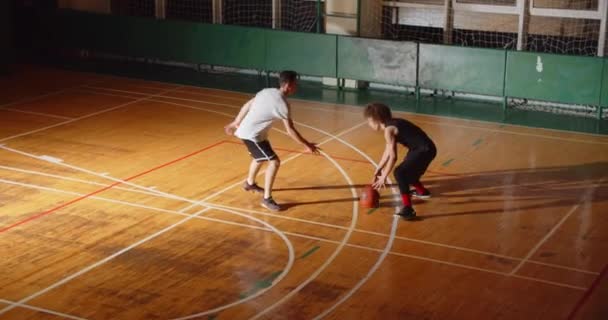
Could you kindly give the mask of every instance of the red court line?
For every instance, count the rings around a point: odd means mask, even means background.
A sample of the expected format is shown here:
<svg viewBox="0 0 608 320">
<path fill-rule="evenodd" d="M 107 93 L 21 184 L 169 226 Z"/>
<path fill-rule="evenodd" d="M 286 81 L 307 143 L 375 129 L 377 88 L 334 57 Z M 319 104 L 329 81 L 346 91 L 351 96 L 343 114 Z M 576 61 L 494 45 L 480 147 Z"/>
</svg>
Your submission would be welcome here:
<svg viewBox="0 0 608 320">
<path fill-rule="evenodd" d="M 567 319 L 570 320 L 575 319 L 575 317 L 580 310 L 584 305 L 590 297 L 601 281 L 608 272 L 608 263 L 587 290 L 583 296 L 579 300 L 569 315 Z"/>
<path fill-rule="evenodd" d="M 331 157 L 335 159 L 348 161 L 369 164 L 370 166 L 372 165 L 369 161 L 365 160 L 356 159 L 331 155 L 328 155 Z M 301 154 L 313 156 L 323 156 L 321 155 L 313 154 L 301 151 L 277 147 L 273 147 L 273 149 L 292 153 L 296 153 Z M 453 174 L 440 172 L 429 170 L 427 170 L 427 172 L 440 175 L 453 176 L 461 176 L 458 174 Z M 242 143 L 234 141 L 225 141 L 226 143 L 237 144 L 242 145 Z"/>
<path fill-rule="evenodd" d="M 124 182 L 129 181 L 173 164 L 203 152 L 226 142 L 223 140 L 186 155 L 166 163 L 160 165 L 130 177 L 114 183 L 110 185 L 90 193 L 74 199 L 53 208 L 29 217 L 6 227 L 0 229 L 0 233 L 3 233 L 16 227 L 50 214 L 75 203 L 105 191 L 123 183 Z"/>
</svg>

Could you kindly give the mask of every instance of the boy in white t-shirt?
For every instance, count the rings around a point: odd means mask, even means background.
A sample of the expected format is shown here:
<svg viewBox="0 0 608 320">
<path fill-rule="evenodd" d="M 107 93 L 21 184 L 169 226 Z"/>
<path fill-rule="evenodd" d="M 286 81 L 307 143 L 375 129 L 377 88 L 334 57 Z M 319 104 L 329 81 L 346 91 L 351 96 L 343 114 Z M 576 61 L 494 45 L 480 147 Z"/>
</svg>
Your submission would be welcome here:
<svg viewBox="0 0 608 320">
<path fill-rule="evenodd" d="M 264 193 L 264 197 L 261 204 L 268 209 L 274 211 L 278 211 L 282 208 L 273 200 L 271 192 L 275 177 L 280 165 L 280 160 L 272 148 L 268 140 L 268 132 L 274 120 L 281 119 L 288 133 L 295 141 L 306 146 L 307 151 L 313 153 L 319 153 L 316 144 L 306 141 L 294 127 L 290 114 L 290 107 L 286 100 L 287 96 L 295 93 L 297 86 L 297 73 L 293 71 L 282 71 L 279 76 L 279 88 L 268 88 L 261 91 L 243 106 L 234 121 L 224 127 L 228 136 L 233 134 L 244 142 L 253 159 L 250 165 L 248 176 L 243 185 L 243 190 Z M 266 171 L 264 189 L 260 188 L 254 181 L 262 163 L 268 161 L 268 167 Z"/>
</svg>

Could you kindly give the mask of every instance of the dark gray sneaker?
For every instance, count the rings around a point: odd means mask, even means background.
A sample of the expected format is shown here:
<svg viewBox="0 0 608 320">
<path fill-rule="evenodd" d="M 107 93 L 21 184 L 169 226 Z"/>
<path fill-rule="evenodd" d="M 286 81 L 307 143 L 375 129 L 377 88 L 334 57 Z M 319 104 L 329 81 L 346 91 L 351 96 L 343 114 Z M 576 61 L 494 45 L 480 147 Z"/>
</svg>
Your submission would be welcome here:
<svg viewBox="0 0 608 320">
<path fill-rule="evenodd" d="M 425 190 L 423 193 L 419 193 L 415 190 L 411 190 L 410 192 L 411 196 L 421 199 L 427 199 L 431 198 L 431 194 L 429 190 Z"/>
<path fill-rule="evenodd" d="M 280 211 L 281 209 L 281 207 L 274 201 L 272 197 L 270 198 L 264 198 L 261 203 L 261 205 L 268 209 L 272 211 Z"/>
<path fill-rule="evenodd" d="M 412 207 L 403 207 L 401 211 L 395 215 L 397 215 L 400 216 L 406 220 L 412 220 L 416 219 L 416 213 Z"/>
<path fill-rule="evenodd" d="M 242 187 L 243 190 L 248 191 L 260 193 L 264 193 L 264 189 L 258 186 L 256 183 L 250 184 L 246 181 L 245 181 Z"/>
</svg>

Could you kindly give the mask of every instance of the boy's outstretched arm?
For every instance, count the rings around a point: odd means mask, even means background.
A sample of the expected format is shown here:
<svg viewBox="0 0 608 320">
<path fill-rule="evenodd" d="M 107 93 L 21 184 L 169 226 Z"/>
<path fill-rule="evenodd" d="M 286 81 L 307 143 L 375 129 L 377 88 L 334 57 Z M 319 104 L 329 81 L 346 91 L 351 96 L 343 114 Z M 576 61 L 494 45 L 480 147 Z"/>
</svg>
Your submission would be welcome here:
<svg viewBox="0 0 608 320">
<path fill-rule="evenodd" d="M 296 130 L 293 124 L 293 122 L 291 118 L 286 118 L 288 119 L 283 119 L 284 127 L 285 125 L 286 130 L 292 139 L 293 139 L 299 143 L 305 145 L 307 149 L 307 151 L 313 153 L 317 154 L 319 153 L 319 149 L 316 145 L 315 143 L 308 142 L 307 140 L 302 137 L 300 133 Z"/>
<path fill-rule="evenodd" d="M 243 106 L 240 110 L 236 118 L 230 123 L 224 127 L 225 133 L 228 135 L 232 135 L 243 119 L 248 112 L 250 108 L 253 101 L 253 98 L 243 105 Z"/>
</svg>

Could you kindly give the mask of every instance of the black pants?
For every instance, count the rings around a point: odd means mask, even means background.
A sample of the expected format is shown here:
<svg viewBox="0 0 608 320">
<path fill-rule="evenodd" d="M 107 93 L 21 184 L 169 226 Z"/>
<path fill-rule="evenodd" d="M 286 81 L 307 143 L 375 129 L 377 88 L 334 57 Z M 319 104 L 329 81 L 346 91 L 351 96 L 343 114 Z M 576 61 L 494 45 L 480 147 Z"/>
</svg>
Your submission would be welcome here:
<svg viewBox="0 0 608 320">
<path fill-rule="evenodd" d="M 404 194 L 409 192 L 410 185 L 419 182 L 422 175 L 424 174 L 428 167 L 435 157 L 437 152 L 435 145 L 431 145 L 425 148 L 411 149 L 407 154 L 403 162 L 398 165 L 394 170 L 394 176 L 399 186 L 401 194 Z"/>
</svg>

